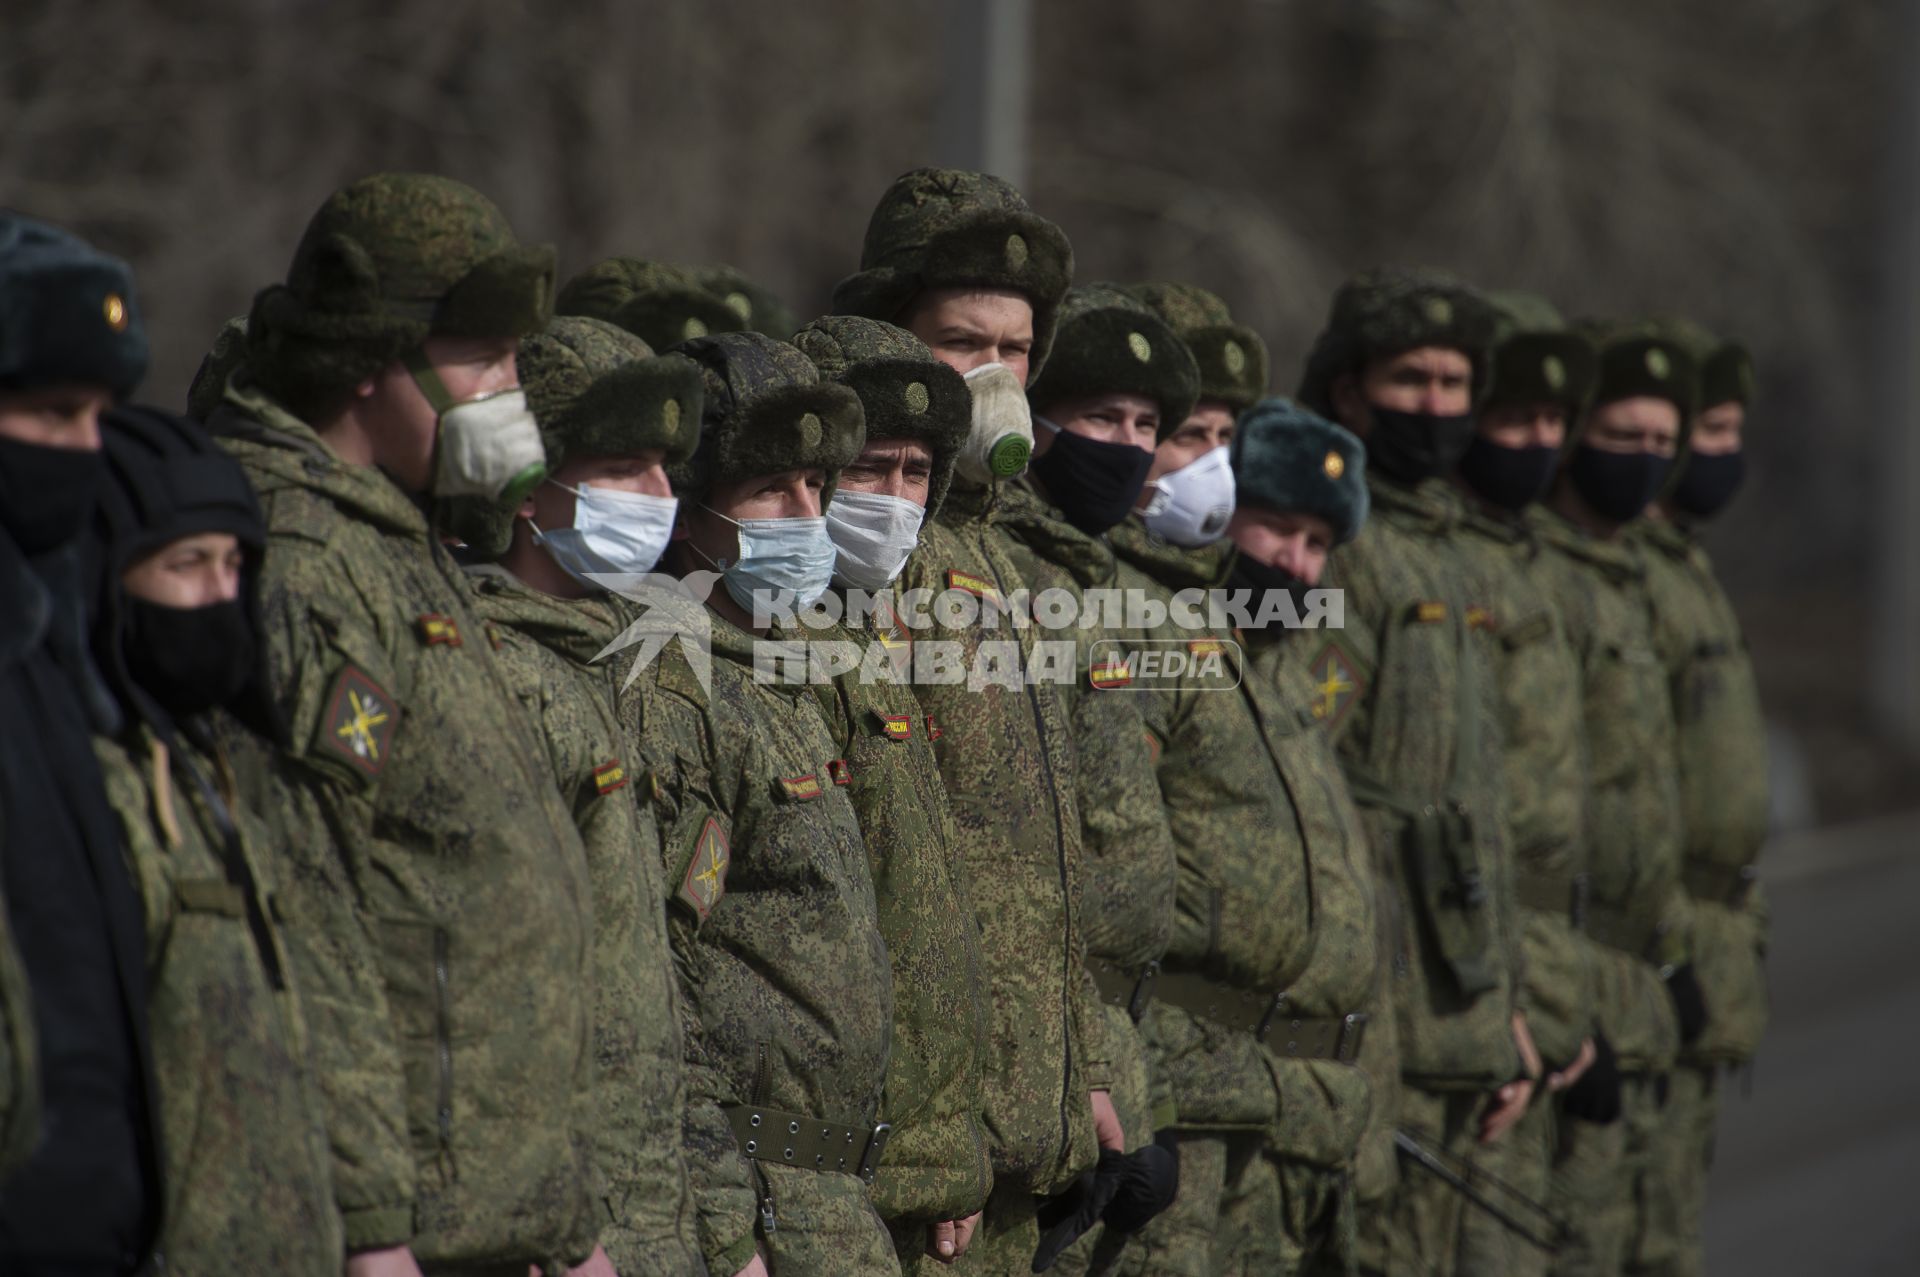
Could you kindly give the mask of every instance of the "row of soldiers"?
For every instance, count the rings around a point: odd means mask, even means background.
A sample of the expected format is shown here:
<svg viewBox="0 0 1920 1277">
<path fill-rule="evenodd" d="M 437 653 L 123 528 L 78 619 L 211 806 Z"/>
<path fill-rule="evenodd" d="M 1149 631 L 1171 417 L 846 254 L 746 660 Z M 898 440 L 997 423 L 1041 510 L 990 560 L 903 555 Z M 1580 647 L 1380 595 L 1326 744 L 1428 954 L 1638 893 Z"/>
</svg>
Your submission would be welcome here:
<svg viewBox="0 0 1920 1277">
<path fill-rule="evenodd" d="M 1567 327 L 1546 304 L 1419 271 L 1373 271 L 1339 290 L 1292 399 L 1272 397 L 1268 349 L 1217 297 L 1184 283 L 1076 286 L 1068 238 L 996 177 L 923 168 L 887 188 L 831 314 L 800 327 L 747 279 L 623 257 L 556 288 L 553 249 L 522 244 L 486 197 L 444 177 L 385 173 L 336 191 L 306 228 L 287 274 L 218 336 L 181 416 L 129 404 L 147 344 L 127 267 L 50 226 L 0 217 L 0 1061 L 0 1269 L 8 1273 L 695 1274 L 1093 1273 L 1692 1274 L 1722 1078 L 1753 1055 L 1764 1021 L 1765 908 L 1752 877 L 1766 816 L 1764 741 L 1745 644 L 1693 531 L 1735 493 L 1752 372 L 1744 351 L 1679 323 Z M 768 650 L 855 654 L 777 677 Z M 926 677 L 937 650 L 970 676 Z"/>
</svg>

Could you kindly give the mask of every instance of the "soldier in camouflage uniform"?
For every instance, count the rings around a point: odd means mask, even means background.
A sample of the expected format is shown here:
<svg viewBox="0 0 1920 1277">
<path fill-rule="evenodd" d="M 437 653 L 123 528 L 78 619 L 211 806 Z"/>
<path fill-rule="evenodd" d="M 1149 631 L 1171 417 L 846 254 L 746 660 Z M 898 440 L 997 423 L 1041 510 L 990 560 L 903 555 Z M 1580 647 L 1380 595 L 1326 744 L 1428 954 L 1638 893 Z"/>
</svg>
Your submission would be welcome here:
<svg viewBox="0 0 1920 1277">
<path fill-rule="evenodd" d="M 801 326 L 787 303 L 770 289 L 730 265 L 691 267 L 691 273 L 700 286 L 721 299 L 739 316 L 746 329 L 782 340 L 790 340 Z"/>
<path fill-rule="evenodd" d="M 1555 1204 L 1575 1226 L 1575 1237 L 1554 1262 L 1555 1274 L 1618 1273 L 1640 1228 L 1652 1182 L 1651 1144 L 1662 1117 L 1665 1076 L 1672 1068 L 1699 992 L 1689 966 L 1681 896 L 1679 808 L 1670 695 L 1654 641 L 1643 553 L 1623 533 L 1654 497 L 1682 439 L 1693 401 L 1693 367 L 1681 347 L 1656 336 L 1625 334 L 1598 336 L 1599 364 L 1593 403 L 1568 448 L 1538 529 L 1550 548 L 1545 577 L 1578 655 L 1589 773 L 1587 930 L 1592 940 L 1597 1059 L 1585 1078 L 1566 1093 L 1554 1180 Z"/>
<path fill-rule="evenodd" d="M 957 1268 L 985 1274 L 1027 1273 L 1038 1243 L 1037 1200 L 1063 1191 L 1097 1160 L 1090 1084 L 1110 1084 L 1105 1061 L 1087 1059 L 1085 1034 L 1094 1003 L 1085 985 L 1077 905 L 1082 847 L 1071 733 L 1057 687 L 1027 680 L 1036 633 L 1007 616 L 1007 599 L 1023 586 L 997 522 L 1013 477 L 1023 470 L 1032 438 L 1021 388 L 1045 356 L 1058 306 L 1071 281 L 1072 256 L 1065 237 L 1006 183 L 982 174 L 924 168 L 901 176 L 884 194 L 868 227 L 859 270 L 835 289 L 834 311 L 899 323 L 924 341 L 939 360 L 972 377 L 973 421 L 951 490 L 899 580 L 902 592 L 969 596 L 978 611 L 970 623 L 944 625 L 933 607 L 915 642 L 954 644 L 963 670 L 990 654 L 1016 676 L 1016 685 L 917 682 L 916 689 L 955 816 L 989 986 L 992 1040 L 985 1090 L 989 1148 L 995 1183 L 979 1233 Z"/>
<path fill-rule="evenodd" d="M 748 316 L 702 282 L 695 272 L 679 266 L 637 258 L 617 257 L 603 260 L 570 279 L 560 290 L 554 307 L 559 315 L 588 317 L 612 323 L 643 339 L 654 350 L 665 350 L 684 341 L 712 334 L 742 331 L 749 327 Z"/>
<path fill-rule="evenodd" d="M 1492 655 L 1497 682 L 1525 974 L 1519 992 L 1537 1048 L 1551 1073 L 1512 1136 L 1486 1151 L 1480 1161 L 1501 1182 L 1519 1191 L 1502 1199 L 1535 1236 L 1526 1237 L 1484 1211 L 1468 1211 L 1462 1229 L 1459 1271 L 1543 1277 L 1549 1265 L 1556 1222 L 1527 1205 L 1548 1202 L 1556 1108 L 1546 1097 L 1577 1083 L 1594 1056 L 1589 943 L 1581 933 L 1577 892 L 1585 876 L 1585 747 L 1578 656 L 1549 590 L 1545 547 L 1532 521 L 1546 517 L 1537 506 L 1553 476 L 1570 423 L 1577 420 L 1593 387 L 1596 354 L 1585 338 L 1566 332 L 1558 315 L 1539 298 L 1497 297 L 1502 326 L 1473 441 L 1462 458 L 1457 477 L 1471 504 L 1459 543 L 1485 583 L 1479 620 Z"/>
<path fill-rule="evenodd" d="M 641 339 L 602 321 L 562 316 L 522 343 L 516 364 L 553 473 L 516 513 L 485 501 L 462 501 L 450 523 L 468 543 L 476 605 L 505 676 L 541 730 L 554 782 L 573 814 L 586 854 L 593 888 L 596 1093 L 595 1149 L 603 1190 L 603 1247 L 621 1275 L 706 1273 L 697 1242 L 681 1135 L 686 1096 L 683 1041 L 666 932 L 664 871 L 637 736 L 628 736 L 617 711 L 618 662 L 594 659 L 617 637 L 624 619 L 615 600 L 591 574 L 651 572 L 671 526 L 673 509 L 664 462 L 686 460 L 697 441 L 702 396 L 699 370 L 679 356 L 654 357 Z M 658 529 L 649 553 L 624 531 L 636 526 Z M 644 706 L 633 705 L 626 721 L 644 726 Z M 634 510 L 651 502 L 654 521 L 647 525 Z"/>
<path fill-rule="evenodd" d="M 710 1268 L 727 1273 L 743 1266 L 779 1274 L 897 1274 L 893 1242 L 867 1195 L 888 1134 L 881 1108 L 893 1013 L 892 980 L 866 847 L 850 795 L 849 767 L 808 686 L 756 677 L 756 644 L 795 638 L 793 624 L 757 612 L 778 593 L 807 606 L 826 592 L 835 557 L 821 515 L 839 470 L 860 453 L 864 426 L 858 397 L 847 387 L 822 382 L 801 352 L 756 333 L 697 338 L 680 348 L 704 369 L 706 404 L 699 450 L 669 470 L 682 511 L 664 567 L 704 601 L 711 642 L 705 680 L 683 644 L 668 644 L 642 674 L 671 911 L 669 927 L 694 1044 L 690 1083 L 696 1119 L 716 1105 L 726 1125 L 690 1129 L 696 1173 L 722 1157 L 731 1140 L 733 1170 L 722 1183 L 704 1175 L 694 1185 Z"/>
<path fill-rule="evenodd" d="M 964 1253 L 991 1186 L 983 1112 L 989 1029 L 985 977 L 954 824 L 930 736 L 911 687 L 911 636 L 892 602 L 879 602 L 861 618 L 849 615 L 830 637 L 861 652 L 860 665 L 815 687 L 851 774 L 848 786 L 868 847 L 882 932 L 893 966 L 894 1022 L 884 1110 L 894 1129 L 873 1186 L 873 1199 L 905 1259 L 924 1253 L 940 1260 Z M 971 425 L 971 402 L 964 380 L 903 329 L 858 316 L 827 316 L 807 325 L 793 339 L 826 378 L 853 389 L 861 399 L 867 432 L 862 453 L 841 471 L 827 519 L 838 549 L 834 585 L 844 598 L 883 597 L 913 549 L 926 512 L 937 512 L 950 486 L 955 461 Z"/>
<path fill-rule="evenodd" d="M 1766 832 L 1768 808 L 1765 731 L 1751 662 L 1741 627 L 1696 530 L 1722 510 L 1738 488 L 1744 461 L 1742 432 L 1753 389 L 1751 361 L 1743 346 L 1689 333 L 1700 368 L 1700 410 L 1668 488 L 1646 518 L 1630 526 L 1643 544 L 1656 647 L 1666 671 L 1675 717 L 1682 842 L 1681 880 L 1690 901 L 1692 951 L 1708 1014 L 1702 1034 L 1682 1050 L 1654 1151 L 1650 1200 L 1657 1205 L 1629 1265 L 1632 1271 L 1695 1277 L 1702 1271 L 1701 1234 L 1707 1171 L 1711 1162 L 1723 1071 L 1750 1063 L 1766 1026 L 1768 1007 L 1764 965 L 1769 911 L 1754 868 Z"/>
<path fill-rule="evenodd" d="M 452 1272 L 577 1264 L 592 1258 L 603 1212 L 592 1203 L 592 915 L 587 861 L 569 811 L 552 783 L 537 728 L 509 690 L 466 583 L 419 499 L 473 494 L 517 503 L 542 471 L 539 437 L 516 384 L 517 338 L 545 325 L 553 250 L 520 246 L 493 204 L 465 185 L 427 175 L 385 174 L 352 183 L 326 200 L 297 247 L 287 284 L 264 289 L 249 315 L 246 356 L 208 425 L 247 470 L 265 509 L 269 535 L 260 588 L 272 695 L 285 725 L 277 746 L 301 781 L 287 793 L 288 946 L 307 1001 L 352 1272 L 411 1267 Z"/>
<path fill-rule="evenodd" d="M 260 721 L 261 694 L 252 598 L 267 531 L 244 473 L 192 424 L 151 409 L 111 412 L 102 424 L 109 477 L 100 505 L 94 654 L 123 712 L 123 727 L 94 746 L 143 905 L 166 1196 L 157 1254 L 177 1271 L 338 1275 L 344 1249 L 302 1013 L 273 916 L 279 889 L 271 833 L 235 793 L 216 731 L 236 726 L 223 711 L 229 706 Z"/>
<path fill-rule="evenodd" d="M 1396 1123 L 1405 1150 L 1399 1186 L 1386 1206 L 1362 1219 L 1361 1266 L 1381 1273 L 1451 1274 L 1466 1200 L 1450 1180 L 1484 1139 L 1496 1138 L 1525 1111 L 1538 1067 L 1519 1007 L 1518 936 L 1493 678 L 1484 640 L 1470 612 L 1483 590 L 1459 543 L 1465 504 L 1446 478 L 1472 436 L 1472 401 L 1484 378 L 1491 313 L 1479 297 L 1446 276 L 1379 270 L 1344 284 L 1307 362 L 1299 399 L 1364 440 L 1373 516 L 1359 536 L 1333 556 L 1326 584 L 1344 589 L 1345 628 L 1317 636 L 1309 664 L 1324 713 L 1361 810 L 1394 927 L 1390 979 L 1403 1080 Z"/>
</svg>

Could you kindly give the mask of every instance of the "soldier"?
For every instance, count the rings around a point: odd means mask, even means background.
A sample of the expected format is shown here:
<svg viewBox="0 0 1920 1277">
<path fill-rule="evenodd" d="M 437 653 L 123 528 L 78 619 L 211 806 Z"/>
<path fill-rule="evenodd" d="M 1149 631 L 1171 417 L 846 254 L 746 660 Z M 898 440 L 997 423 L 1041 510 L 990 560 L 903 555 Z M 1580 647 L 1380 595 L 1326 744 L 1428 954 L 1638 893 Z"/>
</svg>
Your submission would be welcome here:
<svg viewBox="0 0 1920 1277">
<path fill-rule="evenodd" d="M 791 308 L 771 290 L 730 265 L 692 267 L 692 276 L 707 291 L 719 297 L 740 317 L 746 328 L 780 340 L 790 340 L 800 326 Z"/>
<path fill-rule="evenodd" d="M 468 541 L 476 604 L 506 677 L 541 729 L 555 784 L 571 812 L 586 851 L 593 890 L 596 1093 L 595 1149 L 603 1187 L 603 1246 L 619 1273 L 680 1277 L 706 1271 L 696 1239 L 681 1130 L 686 1101 L 684 1047 L 666 932 L 664 871 L 636 734 L 629 736 L 616 707 L 621 671 L 597 658 L 621 630 L 622 614 L 595 574 L 650 573 L 670 534 L 676 510 L 663 464 L 687 460 L 697 440 L 702 400 L 700 370 L 679 356 L 656 357 L 641 339 L 602 321 L 562 317 L 522 343 L 515 364 L 540 431 L 551 474 L 515 512 L 468 500 L 451 523 Z M 644 704 L 633 704 L 626 722 L 644 728 Z"/>
<path fill-rule="evenodd" d="M 1765 1029 L 1768 1009 L 1764 964 L 1769 911 L 1754 868 L 1768 824 L 1766 737 L 1750 657 L 1737 617 L 1698 538 L 1698 528 L 1721 512 L 1737 491 L 1744 469 L 1743 429 L 1754 386 L 1751 360 L 1743 346 L 1698 335 L 1690 343 L 1700 364 L 1701 407 L 1669 484 L 1646 518 L 1630 526 L 1644 543 L 1655 643 L 1665 667 L 1674 710 L 1682 829 L 1681 882 L 1689 897 L 1694 961 L 1708 1014 L 1702 1033 L 1680 1053 L 1653 1157 L 1654 1214 L 1631 1262 L 1633 1270 L 1697 1276 L 1703 1267 L 1700 1244 L 1707 1172 L 1711 1161 L 1723 1071 L 1750 1063 Z"/>
<path fill-rule="evenodd" d="M 873 1199 L 903 1255 L 952 1260 L 965 1252 L 991 1186 L 983 1111 L 988 1030 L 985 976 L 957 849 L 957 834 L 930 738 L 910 686 L 911 639 L 891 602 L 880 602 L 862 619 L 849 614 L 835 638 L 861 651 L 860 665 L 816 687 L 850 773 L 848 788 L 868 847 L 882 932 L 893 966 L 894 1018 L 884 1109 L 894 1129 L 873 1186 Z M 971 403 L 964 380 L 911 335 L 889 324 L 853 316 L 827 316 L 807 325 L 793 339 L 826 378 L 853 389 L 860 397 L 867 429 L 863 450 L 841 473 L 826 518 L 836 548 L 835 587 L 853 599 L 889 590 L 916 545 L 924 516 L 938 510 L 949 489 L 955 460 L 971 426 Z"/>
<path fill-rule="evenodd" d="M 711 334 L 744 331 L 749 317 L 703 283 L 693 270 L 629 256 L 602 260 L 569 280 L 562 288 L 555 303 L 557 314 L 605 320 L 637 335 L 654 350 L 665 350 L 687 340 Z"/>
<path fill-rule="evenodd" d="M 881 1105 L 893 1012 L 892 982 L 866 848 L 849 791 L 849 768 L 808 687 L 756 677 L 758 644 L 792 637 L 793 625 L 770 606 L 809 607 L 827 591 L 836 556 L 822 516 L 840 470 L 860 453 L 864 426 L 854 391 L 821 381 L 801 352 L 756 333 L 736 333 L 694 340 L 680 349 L 703 367 L 706 406 L 698 451 L 669 470 L 681 511 L 664 565 L 703 603 L 711 649 L 704 681 L 682 644 L 668 644 L 645 672 L 648 757 L 657 777 L 662 849 L 672 895 L 669 928 L 693 1040 L 694 1170 L 719 1162 L 731 1143 L 733 1175 L 694 1183 L 708 1265 L 719 1272 L 894 1274 L 900 1270 L 891 1238 L 867 1197 L 889 1133 Z M 698 1120 L 716 1105 L 727 1123 L 716 1130 Z"/>
<path fill-rule="evenodd" d="M 289 949 L 308 1001 L 352 1274 L 594 1263 L 601 1217 L 591 1200 L 591 900 L 586 854 L 537 746 L 538 730 L 511 693 L 461 575 L 421 499 L 475 496 L 517 503 L 545 471 L 538 432 L 517 386 L 517 340 L 546 323 L 553 250 L 520 245 L 491 201 L 448 178 L 390 173 L 352 182 L 325 201 L 296 248 L 287 283 L 262 290 L 249 317 L 244 360 L 207 425 L 247 470 L 264 506 L 269 538 L 260 584 L 273 696 L 285 728 L 276 743 L 300 781 L 288 791 Z"/>
<path fill-rule="evenodd" d="M 1573 1241 L 1554 1262 L 1556 1274 L 1617 1273 L 1628 1259 L 1629 1243 L 1642 1234 L 1666 1076 L 1700 1006 L 1680 916 L 1680 836 L 1672 712 L 1666 678 L 1654 646 L 1643 558 L 1624 533 L 1657 493 L 1679 447 L 1693 406 L 1693 367 L 1680 346 L 1655 336 L 1604 332 L 1596 336 L 1599 364 L 1592 404 L 1567 447 L 1539 529 L 1553 552 L 1544 562 L 1546 578 L 1579 658 L 1583 720 L 1588 746 L 1588 888 L 1585 910 L 1597 1004 L 1596 1059 L 1584 1078 L 1566 1092 L 1554 1181 L 1555 1203 L 1576 1226 Z"/>
<path fill-rule="evenodd" d="M 1335 739 L 1397 920 L 1389 995 L 1397 1013 L 1402 1086 L 1396 1123 L 1407 1158 L 1392 1202 L 1362 1225 L 1362 1268 L 1392 1273 L 1450 1274 L 1465 1205 L 1457 1175 L 1483 1136 L 1497 1138 L 1524 1113 L 1539 1066 L 1516 999 L 1517 936 L 1491 671 L 1468 612 L 1480 591 L 1458 542 L 1463 503 L 1446 478 L 1473 435 L 1471 407 L 1483 380 L 1491 317 L 1482 299 L 1446 276 L 1378 270 L 1341 287 L 1303 375 L 1299 399 L 1364 440 L 1373 516 L 1357 538 L 1333 556 L 1327 584 L 1344 589 L 1345 626 L 1318 639 L 1309 666 L 1323 694 L 1323 724 Z"/>
<path fill-rule="evenodd" d="M 974 413 L 952 489 L 901 576 L 902 591 L 969 594 L 978 607 L 972 624 L 943 625 L 936 614 L 917 640 L 954 645 L 963 668 L 987 655 L 1000 660 L 1018 684 L 916 683 L 958 828 L 992 1007 L 986 1119 L 995 1184 L 981 1226 L 960 1268 L 981 1273 L 1026 1273 L 1039 1243 L 1038 1200 L 1063 1191 L 1097 1160 L 1091 1083 L 1109 1084 L 1103 1062 L 1086 1059 L 1083 1042 L 1092 1001 L 1083 984 L 1075 900 L 1082 847 L 1071 736 L 1057 688 L 1028 678 L 1035 631 L 1014 625 L 1005 608 L 1013 591 L 1024 588 L 995 522 L 1012 478 L 1024 470 L 1033 438 L 1023 393 L 1029 367 L 1040 368 L 1072 273 L 1071 249 L 1058 227 L 1033 213 L 1016 190 L 990 175 L 923 168 L 897 178 L 874 210 L 858 271 L 835 287 L 834 311 L 898 323 L 926 343 L 936 358 L 968 376 Z"/>
<path fill-rule="evenodd" d="M 273 918 L 280 885 L 268 852 L 274 836 L 234 792 L 218 731 L 242 729 L 228 710 L 269 734 L 253 597 L 267 532 L 245 474 L 196 425 L 156 410 L 123 407 L 102 422 L 108 474 L 100 505 L 93 647 L 123 717 L 120 730 L 94 744 L 144 906 L 148 981 L 166 1193 L 158 1252 L 168 1266 L 187 1273 L 216 1271 L 338 1275 L 344 1246 L 298 993 Z"/>
<path fill-rule="evenodd" d="M 162 1207 L 140 910 L 89 738 L 112 721 L 112 703 L 86 653 L 81 538 L 103 481 L 98 416 L 139 382 L 147 365 L 147 341 L 127 265 L 48 225 L 0 212 L 0 475 L 0 721 L 9 726 L 0 743 L 0 891 L 18 967 L 0 966 L 6 1069 L 0 1072 L 0 1124 L 9 1172 L 0 1184 L 0 1271 L 24 1274 L 68 1272 L 132 1273 L 147 1259 Z"/>
<path fill-rule="evenodd" d="M 1571 421 L 1577 420 L 1593 387 L 1595 351 L 1539 298 L 1497 297 L 1502 327 L 1472 440 L 1456 473 L 1470 504 L 1460 543 L 1485 585 L 1479 617 L 1496 676 L 1525 971 L 1519 992 L 1537 1048 L 1549 1068 L 1546 1091 L 1556 1094 L 1577 1082 L 1594 1056 L 1592 981 L 1576 896 L 1585 876 L 1585 746 L 1578 657 L 1550 592 L 1546 551 L 1536 522 L 1547 517 L 1537 504 L 1551 481 Z M 1462 1229 L 1459 1271 L 1545 1277 L 1557 1228 L 1541 1207 L 1548 1199 L 1554 1140 L 1554 1106 L 1538 1096 L 1510 1137 L 1481 1156 L 1496 1181 L 1519 1191 L 1503 1201 L 1528 1228 L 1528 1237 L 1484 1211 L 1468 1211 Z"/>
</svg>

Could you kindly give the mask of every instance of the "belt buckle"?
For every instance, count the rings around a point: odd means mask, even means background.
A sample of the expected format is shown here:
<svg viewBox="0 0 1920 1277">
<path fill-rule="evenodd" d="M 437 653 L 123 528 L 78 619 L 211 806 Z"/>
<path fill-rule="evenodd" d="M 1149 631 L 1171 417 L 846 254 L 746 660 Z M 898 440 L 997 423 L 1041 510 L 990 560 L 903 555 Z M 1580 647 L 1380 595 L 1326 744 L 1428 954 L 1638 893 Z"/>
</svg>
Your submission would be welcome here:
<svg viewBox="0 0 1920 1277">
<path fill-rule="evenodd" d="M 889 1123 L 879 1122 L 872 1129 L 857 1168 L 858 1176 L 869 1186 L 873 1183 L 884 1148 L 890 1137 L 892 1128 Z"/>
<path fill-rule="evenodd" d="M 1283 990 L 1273 996 L 1267 1009 L 1262 1017 L 1253 1028 L 1253 1036 L 1257 1044 L 1264 1045 L 1275 1020 L 1281 1016 L 1285 1009 L 1287 1001 L 1287 993 Z"/>
<path fill-rule="evenodd" d="M 1137 1024 L 1144 1014 L 1147 1005 L 1151 1000 L 1151 990 L 1160 973 L 1161 965 L 1157 959 L 1146 964 L 1135 984 L 1133 992 L 1126 1006 L 1127 1015 Z"/>
<path fill-rule="evenodd" d="M 1363 1033 L 1369 1021 L 1367 1013 L 1356 1012 L 1344 1015 L 1334 1049 L 1334 1058 L 1338 1062 L 1352 1065 L 1356 1061 Z"/>
</svg>

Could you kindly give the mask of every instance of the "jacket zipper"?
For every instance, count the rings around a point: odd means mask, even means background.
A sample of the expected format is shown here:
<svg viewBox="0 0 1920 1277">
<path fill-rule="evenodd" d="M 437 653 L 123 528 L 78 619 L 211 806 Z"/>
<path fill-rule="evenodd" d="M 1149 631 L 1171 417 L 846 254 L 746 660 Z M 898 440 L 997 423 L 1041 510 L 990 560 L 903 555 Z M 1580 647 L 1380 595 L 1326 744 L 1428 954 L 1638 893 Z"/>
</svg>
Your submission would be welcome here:
<svg viewBox="0 0 1920 1277">
<path fill-rule="evenodd" d="M 451 1152 L 452 1100 L 453 1085 L 450 1018 L 449 936 L 444 928 L 436 927 L 434 931 L 434 973 L 436 997 L 436 1046 L 438 1070 L 438 1093 L 437 1120 L 439 1141 L 443 1152 Z"/>
</svg>

